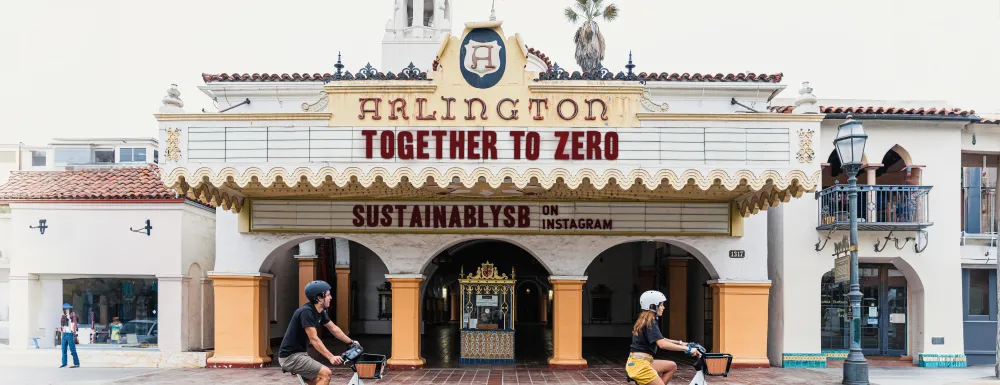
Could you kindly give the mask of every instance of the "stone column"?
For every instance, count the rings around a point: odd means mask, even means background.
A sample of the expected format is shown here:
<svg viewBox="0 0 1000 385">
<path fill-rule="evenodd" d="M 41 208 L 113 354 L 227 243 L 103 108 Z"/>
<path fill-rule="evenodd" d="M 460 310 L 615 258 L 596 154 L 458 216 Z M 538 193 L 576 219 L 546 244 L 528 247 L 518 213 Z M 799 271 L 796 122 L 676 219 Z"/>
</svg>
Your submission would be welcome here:
<svg viewBox="0 0 1000 385">
<path fill-rule="evenodd" d="M 316 267 L 318 256 L 316 250 L 316 245 L 315 240 L 309 240 L 299 244 L 299 252 L 295 257 L 298 262 L 299 274 L 299 295 L 300 299 L 299 303 L 303 304 L 309 301 L 305 296 L 304 291 L 305 286 L 316 279 Z"/>
<path fill-rule="evenodd" d="M 214 297 L 214 290 L 211 278 L 200 278 L 202 286 L 203 301 L 202 306 L 202 349 L 210 350 L 214 348 L 214 312 L 215 308 Z"/>
<path fill-rule="evenodd" d="M 669 293 L 669 324 L 668 337 L 672 339 L 678 339 L 684 341 L 688 341 L 687 330 L 687 318 L 688 300 L 687 285 L 688 267 L 689 259 L 683 258 L 672 258 L 667 260 L 667 270 Z"/>
<path fill-rule="evenodd" d="M 54 277 L 41 274 L 38 281 L 39 293 L 39 302 L 30 306 L 39 306 L 36 319 L 37 323 L 31 326 L 43 328 L 44 329 L 37 332 L 40 334 L 44 333 L 44 338 L 39 341 L 42 347 L 56 346 L 55 333 L 59 328 L 62 311 L 62 304 L 64 303 L 63 286 L 63 279 Z M 82 308 L 74 307 L 73 311 L 77 312 L 79 318 L 83 319 L 85 315 Z"/>
<path fill-rule="evenodd" d="M 861 212 L 867 212 L 866 216 L 868 222 L 876 222 L 880 220 L 877 217 L 877 193 L 873 191 L 868 192 L 866 201 L 867 207 L 861 209 Z M 876 185 L 876 172 L 879 167 L 870 167 L 866 169 L 866 184 L 872 186 Z"/>
<path fill-rule="evenodd" d="M 188 300 L 188 287 L 190 278 L 182 275 L 158 275 L 157 280 L 158 284 L 157 295 L 158 347 L 161 352 L 168 353 L 178 353 L 183 351 L 189 330 L 187 326 L 188 313 L 187 308 Z"/>
<path fill-rule="evenodd" d="M 335 241 L 336 284 L 336 318 L 335 322 L 346 334 L 350 334 L 350 297 L 351 299 L 350 286 L 351 278 L 349 240 L 338 238 Z"/>
<path fill-rule="evenodd" d="M 247 273 L 243 274 L 222 272 L 210 272 L 209 277 L 213 280 L 215 309 L 214 314 L 215 347 L 214 356 L 208 358 L 208 367 L 227 368 L 260 368 L 268 366 L 271 359 L 266 353 L 267 347 L 265 341 L 267 327 L 266 299 L 261 298 L 272 275 L 260 273 Z"/>
<path fill-rule="evenodd" d="M 428 26 L 424 18 L 424 12 L 426 8 L 426 2 L 431 2 L 434 0 L 413 0 L 413 15 L 415 19 L 414 26 L 421 26 L 426 27 Z M 419 18 L 419 25 L 416 20 Z"/>
<path fill-rule="evenodd" d="M 40 287 L 38 275 L 10 275 L 10 293 L 18 293 L 10 296 L 10 316 L 9 342 L 12 349 L 23 350 L 29 346 L 33 349 L 35 344 L 30 338 L 39 337 L 38 343 L 40 347 L 50 347 L 54 345 L 54 331 L 47 330 L 43 331 L 39 330 L 38 316 L 40 304 Z M 45 339 L 49 340 L 47 345 L 43 345 Z"/>
<path fill-rule="evenodd" d="M 569 369 L 583 369 L 587 367 L 587 361 L 582 358 L 582 333 L 583 313 L 582 309 L 583 293 L 583 286 L 586 281 L 587 277 L 583 276 L 551 276 L 550 281 L 553 285 L 554 294 L 553 315 L 553 337 L 554 349 L 553 356 L 548 361 L 550 368 Z"/>
<path fill-rule="evenodd" d="M 713 351 L 733 354 L 732 367 L 758 367 L 765 368 L 770 366 L 767 354 L 768 330 L 768 301 L 770 282 L 720 281 L 714 280 L 709 282 L 713 291 Z"/>
<path fill-rule="evenodd" d="M 387 274 L 386 278 L 390 282 L 392 294 L 391 345 L 391 355 L 387 363 L 391 368 L 400 369 L 417 369 L 422 368 L 425 362 L 420 353 L 421 347 L 420 337 L 421 311 L 420 291 L 421 285 L 425 278 L 419 274 Z"/>
</svg>

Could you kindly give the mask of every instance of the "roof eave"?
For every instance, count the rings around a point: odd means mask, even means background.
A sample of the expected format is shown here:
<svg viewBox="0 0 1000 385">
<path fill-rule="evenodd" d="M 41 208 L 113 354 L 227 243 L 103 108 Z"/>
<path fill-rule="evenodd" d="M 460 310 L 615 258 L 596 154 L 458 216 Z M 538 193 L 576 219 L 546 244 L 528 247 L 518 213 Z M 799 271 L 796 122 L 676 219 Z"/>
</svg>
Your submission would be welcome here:
<svg viewBox="0 0 1000 385">
<path fill-rule="evenodd" d="M 925 115 L 903 114 L 863 114 L 841 113 L 826 113 L 824 118 L 828 120 L 841 119 L 846 119 L 848 115 L 858 120 L 888 120 L 911 121 L 929 121 L 952 122 L 975 123 L 982 119 L 978 116 L 973 114 L 971 115 Z"/>
</svg>

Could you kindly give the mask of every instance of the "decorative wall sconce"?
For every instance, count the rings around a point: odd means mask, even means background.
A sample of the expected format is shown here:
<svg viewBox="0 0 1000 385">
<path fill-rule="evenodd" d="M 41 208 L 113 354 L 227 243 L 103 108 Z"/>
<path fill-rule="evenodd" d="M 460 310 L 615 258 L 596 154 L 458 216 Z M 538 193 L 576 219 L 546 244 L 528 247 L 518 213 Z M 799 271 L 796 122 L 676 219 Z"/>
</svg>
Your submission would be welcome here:
<svg viewBox="0 0 1000 385">
<path fill-rule="evenodd" d="M 46 229 L 48 228 L 46 219 L 39 219 L 39 225 L 37 226 L 29 226 L 29 228 L 34 229 L 38 229 L 40 230 L 40 234 L 44 234 Z"/>
<path fill-rule="evenodd" d="M 149 218 L 145 222 L 145 227 L 137 228 L 139 229 L 134 229 L 130 227 L 130 231 L 138 233 L 142 233 L 145 232 L 147 236 L 150 236 L 150 232 L 152 228 Z"/>
</svg>

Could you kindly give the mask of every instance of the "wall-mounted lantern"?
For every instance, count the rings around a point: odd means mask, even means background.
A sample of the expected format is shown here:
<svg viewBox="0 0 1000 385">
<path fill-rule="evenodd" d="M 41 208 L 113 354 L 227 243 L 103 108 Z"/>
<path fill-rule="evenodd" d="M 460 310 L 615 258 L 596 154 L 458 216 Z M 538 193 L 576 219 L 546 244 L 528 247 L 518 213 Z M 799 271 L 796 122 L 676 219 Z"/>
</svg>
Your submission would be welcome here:
<svg viewBox="0 0 1000 385">
<path fill-rule="evenodd" d="M 40 230 L 40 234 L 44 234 L 46 229 L 48 228 L 46 219 L 39 219 L 39 225 L 37 226 L 29 226 L 29 228 L 34 229 L 38 229 Z"/>
<path fill-rule="evenodd" d="M 145 227 L 137 228 L 139 229 L 134 229 L 130 227 L 130 231 L 138 233 L 142 233 L 145 232 L 147 236 L 150 236 L 150 234 L 152 227 L 148 218 L 145 222 Z"/>
</svg>

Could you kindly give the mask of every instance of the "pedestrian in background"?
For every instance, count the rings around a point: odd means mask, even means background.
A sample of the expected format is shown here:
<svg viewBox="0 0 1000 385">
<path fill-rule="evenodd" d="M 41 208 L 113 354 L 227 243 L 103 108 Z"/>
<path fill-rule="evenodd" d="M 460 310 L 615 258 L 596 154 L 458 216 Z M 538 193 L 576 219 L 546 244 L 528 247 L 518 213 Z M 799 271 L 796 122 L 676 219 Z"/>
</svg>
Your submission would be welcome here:
<svg viewBox="0 0 1000 385">
<path fill-rule="evenodd" d="M 73 359 L 73 366 L 70 368 L 77 368 L 80 366 L 79 359 L 76 349 L 77 339 L 78 321 L 76 313 L 72 311 L 72 307 L 69 303 L 64 303 L 63 308 L 63 312 L 60 323 L 62 356 L 62 364 L 59 368 L 63 368 L 67 366 L 67 347 L 71 351 Z"/>
</svg>

